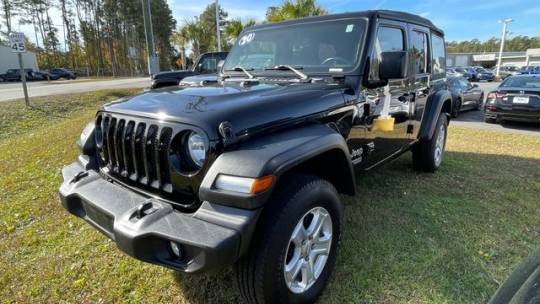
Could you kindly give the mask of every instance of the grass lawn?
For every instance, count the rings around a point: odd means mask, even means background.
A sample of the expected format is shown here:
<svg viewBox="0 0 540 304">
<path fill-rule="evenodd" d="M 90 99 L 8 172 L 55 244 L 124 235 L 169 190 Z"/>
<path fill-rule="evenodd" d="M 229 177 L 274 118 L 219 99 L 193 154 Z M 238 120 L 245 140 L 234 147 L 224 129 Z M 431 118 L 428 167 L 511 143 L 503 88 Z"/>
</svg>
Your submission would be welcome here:
<svg viewBox="0 0 540 304">
<path fill-rule="evenodd" d="M 321 303 L 485 303 L 518 262 L 539 246 L 540 232 L 540 137 L 450 127 L 444 164 L 438 174 L 418 174 L 411 170 L 411 158 L 409 154 L 367 175 L 358 175 L 358 194 L 355 198 L 343 197 L 346 212 L 345 227 L 336 269 L 329 285 L 321 299 Z M 32 99 L 40 109 L 25 110 L 21 101 L 0 103 L 0 302 L 44 302 L 115 302 L 222 303 L 237 302 L 238 295 L 233 287 L 231 269 L 225 269 L 202 275 L 185 275 L 137 261 L 121 253 L 113 243 L 81 220 L 70 215 L 61 207 L 56 191 L 61 181 L 60 167 L 75 160 L 78 153 L 75 143 L 84 125 L 92 119 L 97 106 L 109 100 L 134 93 L 136 89 Z"/>
</svg>

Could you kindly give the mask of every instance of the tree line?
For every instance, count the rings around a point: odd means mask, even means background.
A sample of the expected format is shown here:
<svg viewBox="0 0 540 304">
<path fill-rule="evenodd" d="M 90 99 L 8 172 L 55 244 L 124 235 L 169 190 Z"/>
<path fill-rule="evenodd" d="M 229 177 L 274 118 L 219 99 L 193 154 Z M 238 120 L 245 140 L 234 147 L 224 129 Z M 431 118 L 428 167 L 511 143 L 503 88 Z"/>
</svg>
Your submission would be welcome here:
<svg viewBox="0 0 540 304">
<path fill-rule="evenodd" d="M 491 52 L 498 52 L 500 48 L 500 39 L 493 37 L 483 42 L 478 39 L 473 39 L 473 40 L 457 42 L 455 41 L 447 42 L 447 53 L 467 53 L 474 52 L 472 53 Z M 540 37 L 517 36 L 507 39 L 505 41 L 504 51 L 508 52 L 517 51 L 524 51 L 531 48 L 540 48 Z"/>
<path fill-rule="evenodd" d="M 93 75 L 133 75 L 146 73 L 146 45 L 141 0 L 1 0 L 1 11 L 2 27 L 0 27 L 1 41 L 6 45 L 8 33 L 16 30 L 13 23 L 16 17 L 20 24 L 29 25 L 33 30 L 32 42 L 27 41 L 27 48 L 37 54 L 38 64 L 41 69 L 47 69 L 55 67 L 67 67 Z M 161 68 L 166 69 L 171 67 L 174 50 L 171 43 L 171 38 L 176 26 L 176 22 L 165 0 L 151 0 L 152 19 L 156 49 L 160 59 Z M 53 10 L 59 11 L 61 16 L 60 21 L 52 15 Z"/>
</svg>

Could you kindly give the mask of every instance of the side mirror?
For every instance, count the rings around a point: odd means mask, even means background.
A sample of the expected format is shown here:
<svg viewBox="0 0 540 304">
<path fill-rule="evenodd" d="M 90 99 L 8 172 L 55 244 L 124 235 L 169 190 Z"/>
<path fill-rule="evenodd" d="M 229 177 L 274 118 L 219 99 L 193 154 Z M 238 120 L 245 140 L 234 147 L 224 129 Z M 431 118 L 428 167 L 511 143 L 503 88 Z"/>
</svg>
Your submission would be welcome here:
<svg viewBox="0 0 540 304">
<path fill-rule="evenodd" d="M 397 79 L 401 79 L 406 78 L 407 74 L 408 60 L 408 53 L 405 51 L 391 51 L 387 52 L 381 52 L 381 61 L 379 65 L 379 78 L 382 80 Z"/>
</svg>

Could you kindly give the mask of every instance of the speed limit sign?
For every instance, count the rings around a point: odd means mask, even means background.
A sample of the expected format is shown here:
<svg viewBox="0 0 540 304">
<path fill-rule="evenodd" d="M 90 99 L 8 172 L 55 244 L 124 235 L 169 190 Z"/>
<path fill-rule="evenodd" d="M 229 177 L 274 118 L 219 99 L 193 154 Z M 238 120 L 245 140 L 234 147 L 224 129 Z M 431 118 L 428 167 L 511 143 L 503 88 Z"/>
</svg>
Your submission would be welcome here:
<svg viewBox="0 0 540 304">
<path fill-rule="evenodd" d="M 14 32 L 9 34 L 11 49 L 13 53 L 24 53 L 26 52 L 25 41 L 25 37 L 23 33 L 20 33 Z"/>
</svg>

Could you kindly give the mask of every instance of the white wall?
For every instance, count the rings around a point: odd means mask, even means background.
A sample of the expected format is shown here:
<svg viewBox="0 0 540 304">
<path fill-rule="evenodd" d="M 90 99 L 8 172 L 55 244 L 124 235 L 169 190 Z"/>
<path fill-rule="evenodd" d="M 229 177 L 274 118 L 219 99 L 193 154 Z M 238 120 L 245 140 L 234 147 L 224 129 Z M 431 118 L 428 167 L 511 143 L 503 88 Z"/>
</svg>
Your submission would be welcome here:
<svg viewBox="0 0 540 304">
<path fill-rule="evenodd" d="M 0 46 L 0 74 L 5 73 L 7 69 L 19 68 L 19 65 L 16 53 L 12 53 L 10 48 L 5 46 Z M 35 53 L 29 52 L 25 52 L 27 53 L 23 53 L 23 62 L 25 68 L 30 68 L 34 70 L 39 70 L 37 60 Z"/>
</svg>

